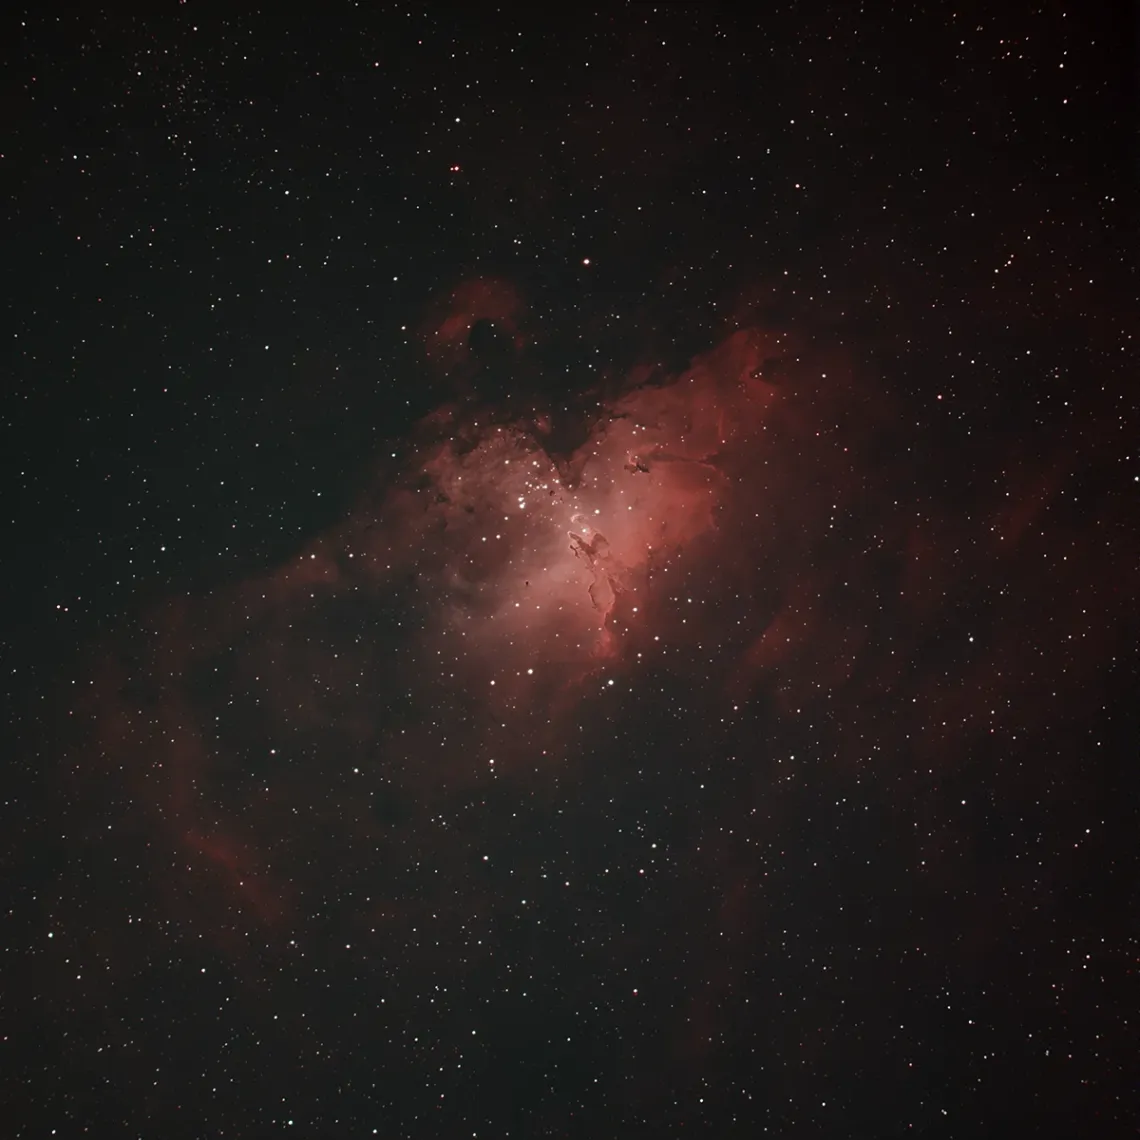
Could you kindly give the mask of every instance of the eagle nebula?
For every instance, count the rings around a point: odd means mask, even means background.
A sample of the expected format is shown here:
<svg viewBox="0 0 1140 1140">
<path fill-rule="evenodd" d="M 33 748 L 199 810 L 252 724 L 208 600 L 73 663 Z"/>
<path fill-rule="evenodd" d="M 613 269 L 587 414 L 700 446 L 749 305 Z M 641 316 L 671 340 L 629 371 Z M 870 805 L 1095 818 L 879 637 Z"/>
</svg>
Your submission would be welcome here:
<svg viewBox="0 0 1140 1140">
<path fill-rule="evenodd" d="M 491 966 L 504 917 L 546 890 L 579 890 L 572 917 L 548 935 L 592 946 L 583 929 L 617 921 L 626 934 L 603 949 L 607 971 L 664 956 L 687 994 L 667 1033 L 672 1060 L 706 1052 L 751 931 L 763 920 L 764 864 L 737 840 L 741 819 L 779 837 L 781 805 L 802 778 L 834 780 L 837 802 L 871 786 L 891 788 L 890 809 L 921 819 L 931 786 L 980 761 L 998 794 L 1012 794 L 1027 773 L 1001 769 L 1001 741 L 1057 730 L 1110 659 L 1129 596 L 1097 608 L 1086 601 L 1092 566 L 1124 568 L 1135 552 L 1107 539 L 1113 521 L 1050 512 L 1089 461 L 1071 446 L 1023 458 L 981 454 L 968 502 L 933 496 L 918 472 L 922 448 L 899 405 L 849 352 L 788 330 L 741 323 L 675 373 L 642 368 L 579 403 L 569 427 L 555 401 L 481 398 L 468 379 L 410 434 L 386 448 L 385 462 L 336 526 L 313 536 L 284 563 L 204 596 L 161 599 L 98 649 L 69 713 L 81 743 L 68 756 L 68 785 L 103 859 L 111 851 L 141 910 L 194 937 L 270 989 L 297 953 L 341 971 L 381 963 L 361 992 L 410 966 L 456 978 Z M 494 321 L 509 360 L 528 351 L 522 302 L 503 284 L 472 282 L 456 291 L 423 331 L 425 368 L 455 372 L 475 324 Z M 604 804 L 620 800 L 633 828 L 645 797 L 701 803 L 704 822 L 647 842 L 644 864 L 619 871 L 634 882 L 670 876 L 655 911 L 596 886 L 619 879 L 604 853 Z M 968 847 L 950 825 L 923 827 L 907 856 L 940 891 L 954 882 Z M 548 836 L 562 860 L 499 868 L 488 817 Z M 984 940 L 1005 890 L 996 874 L 993 897 L 974 897 L 963 927 Z M 133 968 L 125 926 L 103 930 L 114 972 Z M 1045 610 L 1052 639 L 1068 636 L 1073 650 L 1062 659 L 1037 650 Z M 671 950 L 681 914 L 695 933 Z M 812 741 L 811 773 L 794 741 Z M 1013 667 L 1035 653 L 1034 670 Z"/>
</svg>

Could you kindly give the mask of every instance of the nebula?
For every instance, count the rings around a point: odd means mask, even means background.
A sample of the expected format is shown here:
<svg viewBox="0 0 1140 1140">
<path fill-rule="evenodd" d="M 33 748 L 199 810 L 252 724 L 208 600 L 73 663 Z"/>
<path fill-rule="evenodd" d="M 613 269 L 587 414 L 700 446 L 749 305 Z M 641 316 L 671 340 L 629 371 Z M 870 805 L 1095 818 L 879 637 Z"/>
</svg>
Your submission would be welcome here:
<svg viewBox="0 0 1140 1140">
<path fill-rule="evenodd" d="M 918 487 L 898 408 L 841 350 L 816 348 L 790 331 L 739 327 L 675 376 L 638 372 L 595 403 L 570 446 L 558 443 L 548 409 L 516 399 L 508 409 L 475 399 L 467 382 L 400 444 L 401 465 L 369 485 L 338 525 L 315 536 L 286 563 L 205 597 L 171 598 L 141 615 L 135 628 L 99 648 L 73 715 L 81 741 L 68 764 L 78 803 L 96 787 L 149 853 L 136 887 L 236 957 L 258 940 L 288 947 L 312 930 L 327 867 L 358 888 L 339 895 L 340 926 L 409 930 L 444 901 L 402 891 L 394 867 L 438 865 L 442 882 L 465 876 L 473 844 L 447 822 L 498 784 L 521 797 L 544 795 L 588 761 L 595 733 L 628 733 L 619 710 L 638 712 L 667 677 L 701 703 L 701 723 L 766 725 L 770 717 L 832 725 L 836 769 L 860 770 L 878 756 L 893 756 L 890 779 L 948 764 L 979 740 L 1062 717 L 1065 702 L 1026 704 L 1027 689 L 1075 692 L 1110 658 L 1114 624 L 1037 574 L 1038 545 L 1069 541 L 1073 560 L 1051 562 L 1051 573 L 1086 576 L 1089 558 L 1120 560 L 1123 548 L 1077 547 L 1055 527 L 1046 541 L 1032 525 L 1066 484 L 1056 463 L 1002 470 L 988 499 L 958 513 Z M 449 368 L 462 358 L 462 331 L 483 318 L 522 323 L 519 302 L 508 290 L 471 287 L 456 294 L 467 310 L 438 313 L 440 336 L 424 335 Z M 1046 597 L 1055 621 L 1081 633 L 1071 657 L 1024 676 L 1007 665 L 1025 643 Z M 686 744 L 689 761 L 713 765 L 740 747 L 708 733 Z M 944 672 L 915 671 L 912 661 L 944 642 Z M 983 585 L 997 575 L 1021 582 L 1020 593 L 994 597 Z M 756 781 L 771 779 L 763 752 L 754 757 Z M 494 909 L 473 887 L 464 908 Z M 643 766 L 651 735 L 630 743 Z"/>
</svg>

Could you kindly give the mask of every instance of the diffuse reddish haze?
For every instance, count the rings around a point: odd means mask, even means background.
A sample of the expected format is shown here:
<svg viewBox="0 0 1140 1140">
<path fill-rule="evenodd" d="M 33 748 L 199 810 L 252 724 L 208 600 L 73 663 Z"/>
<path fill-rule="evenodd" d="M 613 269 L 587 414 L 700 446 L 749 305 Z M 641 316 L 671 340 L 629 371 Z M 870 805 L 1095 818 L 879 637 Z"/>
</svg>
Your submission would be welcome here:
<svg viewBox="0 0 1140 1140">
<path fill-rule="evenodd" d="M 75 766 L 122 772 L 150 843 L 165 845 L 178 876 L 157 874 L 178 913 L 232 933 L 236 906 L 252 929 L 289 930 L 316 844 L 334 864 L 372 856 L 393 840 L 368 812 L 368 798 L 395 786 L 411 790 L 422 804 L 502 778 L 541 783 L 549 770 L 574 761 L 569 725 L 583 702 L 612 686 L 635 686 L 639 669 L 663 664 L 712 690 L 727 711 L 763 688 L 787 717 L 824 705 L 854 739 L 948 754 L 1026 714 L 1002 657 L 1035 635 L 1036 602 L 1010 603 L 986 643 L 938 680 L 911 678 L 908 663 L 927 630 L 999 561 L 1014 580 L 1035 560 L 1028 521 L 1060 483 L 1015 474 L 1031 490 L 1016 503 L 996 484 L 992 505 L 954 522 L 907 498 L 907 466 L 871 457 L 877 442 L 897 428 L 889 402 L 853 380 L 843 360 L 795 346 L 786 334 L 743 328 L 668 382 L 634 385 L 600 412 L 573 453 L 552 452 L 541 416 L 508 421 L 468 405 L 445 408 L 428 419 L 400 480 L 364 497 L 339 528 L 318 537 L 286 566 L 210 599 L 176 601 L 156 610 L 132 665 L 112 646 L 93 679 L 84 709 L 98 741 Z M 1108 653 L 1111 618 L 1092 618 L 1046 586 L 1055 621 L 1081 627 L 1085 651 L 1048 676 L 1087 677 Z M 469 307 L 444 313 L 438 326 L 453 356 L 461 333 L 491 303 L 521 341 L 513 295 L 472 287 L 458 295 Z M 886 695 L 915 711 L 884 726 L 866 711 Z M 370 634 L 370 611 L 389 607 L 399 598 L 388 636 Z M 449 836 L 415 837 L 445 859 Z M 1074 551 L 1065 573 L 1083 578 L 1087 559 Z M 863 763 L 863 743 L 841 762 Z"/>
</svg>

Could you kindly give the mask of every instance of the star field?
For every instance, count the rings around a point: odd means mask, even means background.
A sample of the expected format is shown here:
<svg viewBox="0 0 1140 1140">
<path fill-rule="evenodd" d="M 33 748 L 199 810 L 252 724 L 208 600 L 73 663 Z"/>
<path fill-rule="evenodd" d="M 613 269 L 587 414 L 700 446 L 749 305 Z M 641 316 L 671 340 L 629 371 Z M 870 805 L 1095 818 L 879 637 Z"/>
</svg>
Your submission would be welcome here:
<svg viewBox="0 0 1140 1140">
<path fill-rule="evenodd" d="M 0 330 L 9 609 L 0 648 L 5 729 L 2 1116 L 12 1137 L 797 1137 L 1130 1136 L 1137 1130 L 1137 622 L 1135 169 L 1128 166 L 1125 29 L 1086 9 L 631 5 L 595 10 L 239 10 L 187 4 L 4 14 L 0 218 L 8 274 Z"/>
</svg>

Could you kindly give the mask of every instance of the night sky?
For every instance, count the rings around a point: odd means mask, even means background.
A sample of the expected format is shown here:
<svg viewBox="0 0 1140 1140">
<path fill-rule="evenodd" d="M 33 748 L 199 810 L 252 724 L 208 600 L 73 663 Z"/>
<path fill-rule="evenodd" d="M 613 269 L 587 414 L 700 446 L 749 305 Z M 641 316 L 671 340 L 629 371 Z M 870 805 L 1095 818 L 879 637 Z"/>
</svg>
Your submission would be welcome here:
<svg viewBox="0 0 1140 1140">
<path fill-rule="evenodd" d="M 1140 1129 L 1140 586 L 1136 101 L 1127 94 L 1136 31 L 1096 4 L 720 4 L 507 7 L 214 6 L 165 0 L 144 6 L 7 8 L 0 22 L 0 437 L 3 519 L 0 1136 L 323 1138 L 1134 1137 Z"/>
</svg>

